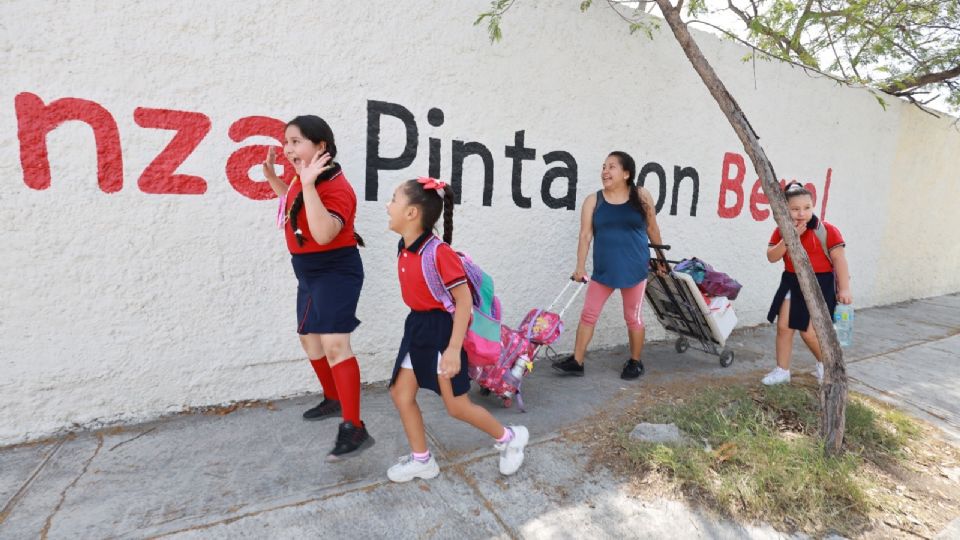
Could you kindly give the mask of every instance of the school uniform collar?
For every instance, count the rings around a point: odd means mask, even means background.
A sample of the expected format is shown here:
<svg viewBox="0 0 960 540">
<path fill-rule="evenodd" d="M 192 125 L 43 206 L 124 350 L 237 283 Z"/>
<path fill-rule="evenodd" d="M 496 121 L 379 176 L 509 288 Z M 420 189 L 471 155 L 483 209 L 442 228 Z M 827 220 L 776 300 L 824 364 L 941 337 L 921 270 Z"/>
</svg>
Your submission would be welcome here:
<svg viewBox="0 0 960 540">
<path fill-rule="evenodd" d="M 334 162 L 331 168 L 323 172 L 318 176 L 316 181 L 317 183 L 333 179 L 342 174 L 342 169 L 339 163 Z"/>
<path fill-rule="evenodd" d="M 821 223 L 819 219 L 816 215 L 812 215 L 811 219 L 806 223 L 806 228 L 810 230 L 814 230 L 818 229 Z"/>
<path fill-rule="evenodd" d="M 398 244 L 398 255 L 405 249 L 410 252 L 420 254 L 426 246 L 426 242 L 433 236 L 434 236 L 432 232 L 425 232 L 412 243 L 409 247 L 405 246 L 402 237 Z"/>
</svg>

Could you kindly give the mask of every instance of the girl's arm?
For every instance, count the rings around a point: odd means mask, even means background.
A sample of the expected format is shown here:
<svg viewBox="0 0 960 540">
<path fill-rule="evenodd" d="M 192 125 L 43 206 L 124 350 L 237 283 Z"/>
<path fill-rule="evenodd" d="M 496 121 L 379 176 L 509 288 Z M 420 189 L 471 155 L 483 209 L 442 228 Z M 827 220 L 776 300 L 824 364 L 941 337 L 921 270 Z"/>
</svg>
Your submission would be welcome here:
<svg viewBox="0 0 960 540">
<path fill-rule="evenodd" d="M 463 283 L 450 290 L 455 303 L 455 311 L 453 315 L 453 326 L 449 343 L 442 355 L 440 366 L 440 377 L 451 378 L 459 373 L 461 366 L 460 356 L 464 338 L 467 331 L 472 314 L 472 296 L 468 284 Z"/>
<path fill-rule="evenodd" d="M 276 174 L 274 169 L 275 161 L 275 151 L 272 145 L 268 150 L 267 158 L 263 165 L 263 172 L 266 179 L 279 198 L 280 197 L 287 193 L 288 187 Z"/>
<path fill-rule="evenodd" d="M 576 269 L 571 278 L 577 281 L 583 281 L 586 276 L 585 265 L 587 256 L 589 252 L 591 243 L 593 238 L 592 221 L 593 214 L 597 203 L 596 194 L 591 194 L 585 199 L 581 213 L 581 221 L 580 230 L 578 238 L 577 259 Z"/>
<path fill-rule="evenodd" d="M 330 243 L 335 238 L 344 225 L 339 220 L 329 213 L 318 195 L 315 184 L 303 185 L 304 207 L 311 237 L 318 243 L 322 245 Z"/>
<path fill-rule="evenodd" d="M 769 262 L 774 263 L 779 261 L 783 258 L 786 253 L 787 249 L 785 243 L 782 238 L 781 241 L 775 245 L 768 247 L 767 252 L 767 257 Z"/>
<path fill-rule="evenodd" d="M 303 188 L 304 206 L 311 237 L 318 243 L 322 245 L 330 243 L 342 229 L 343 223 L 327 211 L 316 190 L 316 180 L 320 174 L 331 167 L 332 158 L 329 153 L 322 153 L 318 152 L 307 166 L 302 167 L 300 174 L 300 180 Z"/>
<path fill-rule="evenodd" d="M 845 256 L 845 249 L 842 245 L 834 248 L 829 252 L 833 263 L 836 276 L 838 289 L 837 294 L 837 298 L 840 303 L 847 304 L 851 304 L 853 300 L 850 288 L 850 279 L 848 262 Z"/>
</svg>

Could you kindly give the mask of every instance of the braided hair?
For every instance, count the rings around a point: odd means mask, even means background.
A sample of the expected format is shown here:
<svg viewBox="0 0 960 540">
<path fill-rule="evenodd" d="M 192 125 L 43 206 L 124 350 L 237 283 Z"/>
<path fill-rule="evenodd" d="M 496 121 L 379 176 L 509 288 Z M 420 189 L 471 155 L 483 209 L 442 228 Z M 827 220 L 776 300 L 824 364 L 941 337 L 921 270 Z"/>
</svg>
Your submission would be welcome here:
<svg viewBox="0 0 960 540">
<path fill-rule="evenodd" d="M 327 122 L 318 116 L 312 115 L 301 115 L 287 123 L 285 127 L 296 126 L 306 138 L 315 144 L 325 143 L 327 152 L 332 160 L 336 158 L 337 150 L 332 130 Z M 302 189 L 291 205 L 289 220 L 299 246 L 303 246 L 304 242 L 303 235 L 298 225 L 299 214 L 304 205 Z M 321 174 L 318 178 L 318 182 L 334 177 L 342 170 L 338 163 L 333 162 L 333 168 Z M 358 245 L 362 247 L 365 243 L 360 235 L 354 231 L 354 237 Z"/>
<path fill-rule="evenodd" d="M 623 169 L 629 172 L 629 176 L 627 180 L 627 185 L 629 189 L 629 203 L 646 218 L 647 208 L 646 204 L 641 197 L 635 183 L 635 178 L 637 170 L 635 161 L 628 153 L 621 151 L 613 151 L 608 155 L 616 158 Z"/>
<path fill-rule="evenodd" d="M 427 189 L 415 179 L 404 182 L 404 192 L 407 196 L 410 205 L 417 206 L 421 211 L 421 225 L 424 231 L 432 231 L 442 214 L 443 220 L 443 233 L 442 240 L 449 245 L 452 241 L 453 225 L 453 216 L 454 202 L 452 186 L 447 186 L 443 189 L 444 195 L 440 197 L 438 191 L 431 189 Z"/>
</svg>

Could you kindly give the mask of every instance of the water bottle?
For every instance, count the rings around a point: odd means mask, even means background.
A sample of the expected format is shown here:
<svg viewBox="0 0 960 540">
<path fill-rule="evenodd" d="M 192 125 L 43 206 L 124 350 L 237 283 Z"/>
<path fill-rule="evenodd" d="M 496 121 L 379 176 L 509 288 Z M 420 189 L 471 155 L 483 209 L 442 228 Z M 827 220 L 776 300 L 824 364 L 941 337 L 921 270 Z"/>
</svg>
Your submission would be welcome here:
<svg viewBox="0 0 960 540">
<path fill-rule="evenodd" d="M 526 370 L 528 359 L 526 355 L 522 355 L 515 360 L 515 364 L 511 370 L 511 374 L 517 381 L 521 380 Z"/>
<path fill-rule="evenodd" d="M 837 304 L 834 314 L 834 327 L 841 347 L 849 347 L 852 343 L 854 324 L 854 308 L 849 304 Z"/>
</svg>

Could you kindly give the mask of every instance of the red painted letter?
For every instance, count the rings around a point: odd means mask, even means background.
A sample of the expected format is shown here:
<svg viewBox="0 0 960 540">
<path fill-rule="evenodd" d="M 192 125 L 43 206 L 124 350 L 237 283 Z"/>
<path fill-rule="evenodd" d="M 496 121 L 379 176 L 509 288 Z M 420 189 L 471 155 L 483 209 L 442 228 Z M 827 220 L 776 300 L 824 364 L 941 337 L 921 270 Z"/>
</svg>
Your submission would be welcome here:
<svg viewBox="0 0 960 540">
<path fill-rule="evenodd" d="M 744 198 L 742 187 L 745 174 L 745 165 L 743 157 L 739 154 L 729 152 L 724 154 L 719 200 L 718 201 L 718 216 L 722 218 L 733 218 L 737 216 L 742 209 Z M 726 205 L 727 191 L 733 191 L 736 197 L 736 202 L 732 207 Z M 734 177 L 730 177 L 730 171 L 731 165 L 737 166 L 737 171 Z"/>
<path fill-rule="evenodd" d="M 753 185 L 750 196 L 750 211 L 751 215 L 755 221 L 763 221 L 767 219 L 770 213 L 768 210 L 759 208 L 759 205 L 769 205 L 769 201 L 762 189 L 761 181 L 759 178 Z"/>
<path fill-rule="evenodd" d="M 76 98 L 61 98 L 47 105 L 35 94 L 24 92 L 15 96 L 15 109 L 17 114 L 21 164 L 24 174 L 24 183 L 32 189 L 41 190 L 50 188 L 51 176 L 46 137 L 48 133 L 64 122 L 78 120 L 87 123 L 93 130 L 97 152 L 97 176 L 100 189 L 108 193 L 119 191 L 123 184 L 123 170 L 121 146 L 118 129 L 115 120 L 107 110 L 95 102 Z"/>
<path fill-rule="evenodd" d="M 826 177 L 823 197 L 822 200 L 822 205 L 820 217 L 821 219 L 825 219 L 825 214 L 826 210 L 829 191 L 831 183 L 832 168 L 828 168 L 826 173 Z"/>
<path fill-rule="evenodd" d="M 239 193 L 253 200 L 265 200 L 277 197 L 267 181 L 253 181 L 248 174 L 252 167 L 265 161 L 268 149 L 268 145 L 250 145 L 237 150 L 227 159 L 226 170 L 228 181 Z M 240 118 L 229 127 L 228 135 L 235 142 L 240 142 L 249 137 L 256 136 L 267 136 L 282 142 L 284 135 L 285 123 L 277 119 L 260 116 Z M 276 150 L 276 163 L 283 166 L 282 180 L 289 185 L 296 172 L 283 155 L 282 146 Z"/>
<path fill-rule="evenodd" d="M 202 194 L 206 191 L 207 183 L 202 177 L 175 173 L 176 169 L 189 157 L 209 131 L 211 127 L 210 119 L 202 113 L 137 107 L 134 112 L 134 120 L 140 127 L 173 130 L 177 131 L 170 142 L 145 169 L 138 181 L 139 188 L 145 193 L 160 194 Z"/>
</svg>

